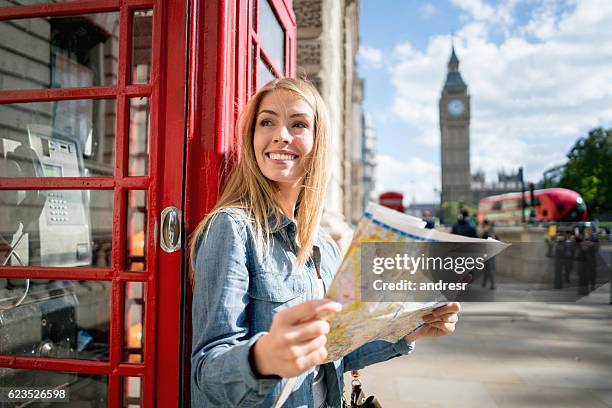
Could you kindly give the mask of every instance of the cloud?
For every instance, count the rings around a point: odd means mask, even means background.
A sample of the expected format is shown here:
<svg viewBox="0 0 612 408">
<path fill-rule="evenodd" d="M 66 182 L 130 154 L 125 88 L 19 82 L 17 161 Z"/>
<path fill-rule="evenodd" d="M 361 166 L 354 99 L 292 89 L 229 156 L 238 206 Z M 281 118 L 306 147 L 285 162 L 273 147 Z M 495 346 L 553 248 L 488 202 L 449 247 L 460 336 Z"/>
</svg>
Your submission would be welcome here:
<svg viewBox="0 0 612 408">
<path fill-rule="evenodd" d="M 434 188 L 439 190 L 440 186 L 440 170 L 438 165 L 424 160 L 417 157 L 408 157 L 402 160 L 386 155 L 377 155 L 376 161 L 378 164 L 376 168 L 376 195 L 386 191 L 396 191 L 404 194 L 404 204 L 406 206 L 414 200 L 419 203 L 428 202 L 439 202 L 439 193 L 434 192 Z"/>
<path fill-rule="evenodd" d="M 451 0 L 452 4 L 463 10 L 468 13 L 469 17 L 470 17 L 476 20 L 483 20 L 491 18 L 494 14 L 494 9 L 490 6 L 484 3 L 480 0 Z"/>
<path fill-rule="evenodd" d="M 438 10 L 436 8 L 431 2 L 426 2 L 428 3 L 424 3 L 421 7 L 421 11 L 424 16 L 424 17 L 428 18 L 433 16 L 437 14 Z"/>
<path fill-rule="evenodd" d="M 499 168 L 514 169 L 524 165 L 529 181 L 538 181 L 545 169 L 564 160 L 565 155 L 576 139 L 595 126 L 612 126 L 612 29 L 612 0 L 542 1 L 527 20 L 517 25 L 513 16 L 517 1 L 504 3 L 504 7 L 495 10 L 480 0 L 453 0 L 454 4 L 467 13 L 468 18 L 455 36 L 455 46 L 461 63 L 460 69 L 471 94 L 471 162 L 472 172 L 481 167 L 492 181 Z M 447 34 L 431 37 L 425 50 L 418 50 L 409 42 L 397 44 L 393 49 L 391 79 L 395 92 L 392 109 L 398 119 L 408 123 L 418 131 L 410 137 L 425 145 L 438 147 L 440 142 L 438 103 L 445 76 L 451 41 Z M 500 33 L 500 21 L 507 25 Z M 501 33 L 503 37 L 492 40 Z"/>
<path fill-rule="evenodd" d="M 383 65 L 383 54 L 382 50 L 377 48 L 365 45 L 360 45 L 358 54 L 360 59 L 366 63 L 376 68 L 381 68 Z"/>
</svg>

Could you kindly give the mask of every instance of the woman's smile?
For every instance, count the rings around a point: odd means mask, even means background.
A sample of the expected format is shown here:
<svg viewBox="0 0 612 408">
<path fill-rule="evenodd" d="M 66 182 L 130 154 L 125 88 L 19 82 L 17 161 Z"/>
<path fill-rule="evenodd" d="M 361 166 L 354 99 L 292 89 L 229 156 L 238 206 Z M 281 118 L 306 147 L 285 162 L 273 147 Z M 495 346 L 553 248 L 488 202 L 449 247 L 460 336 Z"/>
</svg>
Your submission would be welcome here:
<svg viewBox="0 0 612 408">
<path fill-rule="evenodd" d="M 271 151 L 264 154 L 268 159 L 274 163 L 281 164 L 289 164 L 298 158 L 299 156 L 291 152 L 287 151 Z"/>
</svg>

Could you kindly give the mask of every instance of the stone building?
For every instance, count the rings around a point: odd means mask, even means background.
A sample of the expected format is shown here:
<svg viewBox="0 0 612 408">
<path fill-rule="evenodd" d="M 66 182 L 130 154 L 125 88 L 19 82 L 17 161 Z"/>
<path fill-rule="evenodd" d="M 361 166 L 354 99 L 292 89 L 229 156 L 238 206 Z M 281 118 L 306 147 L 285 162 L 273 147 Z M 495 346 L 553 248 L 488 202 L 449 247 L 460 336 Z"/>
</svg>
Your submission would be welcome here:
<svg viewBox="0 0 612 408">
<path fill-rule="evenodd" d="M 316 85 L 329 109 L 332 134 L 332 174 L 326 197 L 325 210 L 322 223 L 341 246 L 349 244 L 352 234 L 352 225 L 360 216 L 363 210 L 364 180 L 363 156 L 364 134 L 362 123 L 363 82 L 358 76 L 356 68 L 356 57 L 359 46 L 359 0 L 294 0 L 293 6 L 297 21 L 297 56 L 298 76 L 306 76 Z"/>
<path fill-rule="evenodd" d="M 375 179 L 376 161 L 376 136 L 372 118 L 370 114 L 364 111 L 363 120 L 363 134 L 362 157 L 362 185 L 363 187 L 361 196 L 362 204 L 359 215 L 365 210 L 367 203 L 371 201 L 376 202 L 377 200 L 375 193 L 376 177 Z"/>
<path fill-rule="evenodd" d="M 479 171 L 472 175 L 471 185 L 473 201 L 476 204 L 481 199 L 488 196 L 520 191 L 522 187 L 520 178 L 519 171 L 506 173 L 508 172 L 500 169 L 497 173 L 497 181 L 487 181 L 483 171 Z"/>
</svg>

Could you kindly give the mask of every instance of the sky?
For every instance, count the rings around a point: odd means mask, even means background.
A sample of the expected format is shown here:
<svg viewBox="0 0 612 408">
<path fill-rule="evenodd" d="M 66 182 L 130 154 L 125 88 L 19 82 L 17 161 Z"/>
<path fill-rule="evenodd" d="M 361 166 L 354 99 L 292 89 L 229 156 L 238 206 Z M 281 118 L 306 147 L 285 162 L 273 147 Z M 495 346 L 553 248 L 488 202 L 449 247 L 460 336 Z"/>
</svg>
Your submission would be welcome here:
<svg viewBox="0 0 612 408">
<path fill-rule="evenodd" d="M 452 41 L 460 62 L 460 69 L 471 98 L 470 148 L 471 172 L 484 171 L 488 181 L 496 181 L 498 170 L 510 171 L 524 166 L 526 181 L 538 182 L 545 170 L 565 161 L 566 155 L 579 137 L 596 127 L 612 127 L 612 0 L 361 0 L 360 45 L 358 56 L 358 73 L 365 81 L 364 111 L 373 119 L 377 140 L 377 192 L 393 190 L 403 192 L 405 203 L 438 202 L 440 185 L 440 140 L 438 102 L 445 78 Z"/>
</svg>

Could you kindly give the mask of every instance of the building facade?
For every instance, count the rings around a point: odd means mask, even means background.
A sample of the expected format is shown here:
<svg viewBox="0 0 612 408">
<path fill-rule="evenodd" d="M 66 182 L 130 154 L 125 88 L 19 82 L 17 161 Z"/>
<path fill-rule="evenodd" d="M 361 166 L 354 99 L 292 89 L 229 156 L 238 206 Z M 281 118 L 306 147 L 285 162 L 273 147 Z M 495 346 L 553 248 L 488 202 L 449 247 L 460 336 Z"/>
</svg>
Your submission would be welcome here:
<svg viewBox="0 0 612 408">
<path fill-rule="evenodd" d="M 471 190 L 470 163 L 470 98 L 467 85 L 464 81 L 459 70 L 459 62 L 453 46 L 449 61 L 446 79 L 439 102 L 439 109 L 441 140 L 441 203 L 450 202 L 471 203 L 472 199 Z"/>
<path fill-rule="evenodd" d="M 368 112 L 364 112 L 363 119 L 363 134 L 362 157 L 362 167 L 363 165 L 362 179 L 363 193 L 361 198 L 362 200 L 362 212 L 366 207 L 369 202 L 377 202 L 377 197 L 375 193 L 376 179 L 376 135 L 372 117 Z"/>
<path fill-rule="evenodd" d="M 322 224 L 342 247 L 346 247 L 352 236 L 352 224 L 361 216 L 364 190 L 363 185 L 362 150 L 363 142 L 362 116 L 363 82 L 358 76 L 356 65 L 356 57 L 359 46 L 359 0 L 297 0 L 292 3 L 297 22 L 297 75 L 310 79 L 317 87 L 328 107 L 332 134 L 331 177 L 325 200 L 326 204 Z"/>
<path fill-rule="evenodd" d="M 480 171 L 472 175 L 472 181 L 471 185 L 472 193 L 472 201 L 477 204 L 480 199 L 489 196 L 521 191 L 521 179 L 518 171 L 508 173 L 503 170 L 497 172 L 497 181 L 487 181 L 484 172 Z"/>
</svg>

